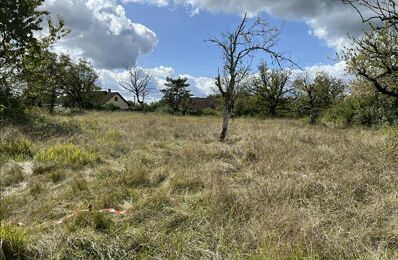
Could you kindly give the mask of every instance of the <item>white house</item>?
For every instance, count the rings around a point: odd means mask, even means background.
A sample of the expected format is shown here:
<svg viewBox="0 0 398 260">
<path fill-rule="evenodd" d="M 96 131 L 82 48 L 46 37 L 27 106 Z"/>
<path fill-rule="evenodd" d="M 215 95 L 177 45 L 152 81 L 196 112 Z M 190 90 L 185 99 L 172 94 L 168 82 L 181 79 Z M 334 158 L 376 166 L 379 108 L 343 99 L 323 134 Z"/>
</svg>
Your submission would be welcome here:
<svg viewBox="0 0 398 260">
<path fill-rule="evenodd" d="M 97 106 L 101 106 L 112 105 L 119 108 L 121 110 L 128 110 L 129 106 L 128 102 L 117 92 L 112 92 L 109 88 L 108 91 L 97 91 L 94 96 L 93 101 L 93 103 Z"/>
</svg>

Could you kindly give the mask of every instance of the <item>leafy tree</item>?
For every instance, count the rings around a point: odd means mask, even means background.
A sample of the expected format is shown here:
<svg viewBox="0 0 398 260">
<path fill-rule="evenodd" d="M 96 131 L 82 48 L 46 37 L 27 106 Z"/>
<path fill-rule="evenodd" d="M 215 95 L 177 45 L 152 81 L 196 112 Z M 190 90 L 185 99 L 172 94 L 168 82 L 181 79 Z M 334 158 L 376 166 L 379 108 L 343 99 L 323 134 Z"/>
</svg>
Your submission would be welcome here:
<svg viewBox="0 0 398 260">
<path fill-rule="evenodd" d="M 30 105 L 46 106 L 51 114 L 54 112 L 55 105 L 57 104 L 59 97 L 62 93 L 61 78 L 60 74 L 62 70 L 59 58 L 56 54 L 49 51 L 44 50 L 32 57 L 30 57 L 26 63 L 24 71 L 24 77 L 27 83 L 27 87 L 23 94 L 25 98 Z"/>
<path fill-rule="evenodd" d="M 344 96 L 345 86 L 344 82 L 331 76 L 324 72 L 318 72 L 313 80 L 308 73 L 303 73 L 297 77 L 293 84 L 294 91 L 298 99 L 300 111 L 302 113 L 310 115 L 310 122 L 315 123 L 320 111 L 324 109 L 328 108 L 339 100 Z"/>
<path fill-rule="evenodd" d="M 60 84 L 62 91 L 66 96 L 67 103 L 70 103 L 78 106 L 81 111 L 84 108 L 88 108 L 91 104 L 91 99 L 95 91 L 99 89 L 95 84 L 98 78 L 98 75 L 88 60 L 84 59 L 80 59 L 76 64 L 72 62 L 69 56 L 63 55 L 60 58 L 60 70 L 58 76 L 58 80 Z"/>
<path fill-rule="evenodd" d="M 249 92 L 259 97 L 260 101 L 266 108 L 269 115 L 274 116 L 277 114 L 277 107 L 282 103 L 284 98 L 286 94 L 292 91 L 289 84 L 289 80 L 292 73 L 288 70 L 269 70 L 265 63 L 260 63 L 258 70 L 258 75 L 253 78 L 250 86 L 249 87 Z"/>
<path fill-rule="evenodd" d="M 279 66 L 282 61 L 291 61 L 283 56 L 284 55 L 273 50 L 277 43 L 280 33 L 279 29 L 269 26 L 265 20 L 258 18 L 250 25 L 247 13 L 241 22 L 234 31 L 230 32 L 222 33 L 220 38 L 211 38 L 207 40 L 220 48 L 222 52 L 223 63 L 222 76 L 219 70 L 215 83 L 224 101 L 224 112 L 222 130 L 219 137 L 219 141 L 224 141 L 226 137 L 229 125 L 229 119 L 232 114 L 234 108 L 237 90 L 238 87 L 247 76 L 250 70 L 250 62 L 253 58 L 253 54 L 258 51 L 269 55 Z"/>
<path fill-rule="evenodd" d="M 347 61 L 349 72 L 353 73 L 358 76 L 372 83 L 373 87 L 382 94 L 398 99 L 398 10 L 396 0 L 342 0 L 343 2 L 352 6 L 357 11 L 361 18 L 362 22 L 370 24 L 370 29 L 360 38 L 351 37 L 355 45 L 346 49 L 343 58 Z"/>
<path fill-rule="evenodd" d="M 141 106 L 142 109 L 144 109 L 145 102 L 145 98 L 150 92 L 153 79 L 151 75 L 147 73 L 142 69 L 135 66 L 127 67 L 126 70 L 128 76 L 127 80 L 123 78 L 119 79 L 119 85 L 131 93 L 135 96 L 136 100 Z"/>
<path fill-rule="evenodd" d="M 179 77 L 180 78 L 175 79 L 167 77 L 166 81 L 167 81 L 165 89 L 160 90 L 163 94 L 163 99 L 162 97 L 163 102 L 172 108 L 174 112 L 181 112 L 185 113 L 187 109 L 189 104 L 190 98 L 192 96 L 190 90 L 186 89 L 191 85 L 187 83 L 188 79 Z"/>
<path fill-rule="evenodd" d="M 19 75 L 23 69 L 23 61 L 24 57 L 40 52 L 44 45 L 48 46 L 56 40 L 65 35 L 68 31 L 64 26 L 63 20 L 59 18 L 59 24 L 55 26 L 49 17 L 47 12 L 39 9 L 44 0 L 16 0 L 12 1 L 2 1 L 0 8 L 0 103 L 4 104 L 9 103 L 10 97 L 20 92 L 20 88 L 24 85 Z M 38 39 L 35 32 L 42 31 L 42 26 L 44 19 L 47 19 L 49 32 L 47 36 Z"/>
</svg>

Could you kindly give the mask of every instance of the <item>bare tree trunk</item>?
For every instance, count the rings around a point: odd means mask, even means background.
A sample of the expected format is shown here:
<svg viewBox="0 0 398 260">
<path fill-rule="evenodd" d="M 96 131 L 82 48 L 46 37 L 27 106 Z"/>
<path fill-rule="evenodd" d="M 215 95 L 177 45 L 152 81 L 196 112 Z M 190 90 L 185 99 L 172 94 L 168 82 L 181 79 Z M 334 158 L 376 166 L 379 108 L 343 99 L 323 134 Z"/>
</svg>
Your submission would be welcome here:
<svg viewBox="0 0 398 260">
<path fill-rule="evenodd" d="M 224 112 L 223 121 L 222 130 L 219 137 L 220 142 L 224 142 L 227 135 L 227 133 L 229 125 L 229 116 L 230 118 L 229 109 L 230 111 L 228 103 L 229 102 L 225 102 L 224 108 Z"/>
</svg>

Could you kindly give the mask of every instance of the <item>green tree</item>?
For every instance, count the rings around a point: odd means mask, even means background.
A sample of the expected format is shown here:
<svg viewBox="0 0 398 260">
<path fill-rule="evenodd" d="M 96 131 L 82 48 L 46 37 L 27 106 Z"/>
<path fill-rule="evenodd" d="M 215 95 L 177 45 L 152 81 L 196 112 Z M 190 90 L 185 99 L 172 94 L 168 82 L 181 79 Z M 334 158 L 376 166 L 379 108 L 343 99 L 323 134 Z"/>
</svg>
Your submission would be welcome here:
<svg viewBox="0 0 398 260">
<path fill-rule="evenodd" d="M 91 99 L 95 91 L 99 89 L 95 84 L 98 78 L 98 75 L 90 63 L 87 59 L 80 59 L 77 63 L 73 63 L 70 58 L 70 57 L 66 55 L 62 55 L 60 58 L 60 69 L 58 73 L 58 77 L 57 81 L 60 83 L 60 87 L 63 93 L 66 97 L 66 103 L 69 103 L 71 105 L 77 105 L 80 110 L 90 107 L 91 103 Z"/>
<path fill-rule="evenodd" d="M 343 2 L 352 6 L 358 13 L 363 23 L 370 23 L 370 29 L 360 38 L 352 37 L 354 44 L 346 49 L 343 58 L 347 61 L 349 73 L 350 72 L 372 83 L 373 87 L 382 94 L 388 96 L 398 99 L 398 12 L 398 6 L 395 0 L 342 0 Z"/>
<path fill-rule="evenodd" d="M 253 78 L 251 83 L 249 87 L 249 92 L 258 97 L 262 105 L 266 107 L 268 115 L 275 116 L 277 113 L 277 108 L 282 104 L 287 93 L 291 92 L 292 90 L 289 84 L 289 80 L 291 76 L 291 72 L 288 70 L 269 70 L 265 63 L 260 63 L 258 70 L 258 75 Z"/>
<path fill-rule="evenodd" d="M 344 97 L 345 87 L 344 82 L 340 79 L 335 78 L 331 76 L 324 72 L 318 72 L 315 77 L 316 78 L 311 78 L 308 73 L 303 73 L 296 78 L 293 84 L 294 92 L 297 96 L 298 108 L 300 113 L 308 114 L 310 117 L 310 122 L 315 123 L 318 116 L 321 111 L 328 108 Z"/>
<path fill-rule="evenodd" d="M 27 82 L 27 86 L 24 92 L 24 98 L 29 105 L 35 105 L 47 107 L 49 111 L 52 114 L 59 98 L 62 93 L 62 89 L 60 79 L 61 78 L 60 74 L 62 70 L 62 65 L 59 60 L 59 58 L 56 54 L 45 50 L 43 50 L 32 57 L 30 57 L 26 63 L 24 71 L 24 78 Z"/>
<path fill-rule="evenodd" d="M 52 43 L 68 32 L 64 25 L 63 19 L 59 19 L 59 23 L 55 26 L 49 17 L 48 12 L 39 9 L 44 0 L 16 0 L 12 1 L 2 1 L 0 8 L 0 104 L 7 106 L 13 96 L 20 92 L 21 87 L 25 85 L 20 77 L 23 70 L 24 58 L 28 55 L 32 55 L 41 51 L 44 45 L 48 47 Z M 45 19 L 47 19 L 49 32 L 47 36 L 38 39 L 35 33 L 43 30 L 42 26 Z"/>
<path fill-rule="evenodd" d="M 188 79 L 179 77 L 180 78 L 175 79 L 167 77 L 166 81 L 167 81 L 165 89 L 160 90 L 163 94 L 163 99 L 162 97 L 163 102 L 172 108 L 174 112 L 181 112 L 186 113 L 189 103 L 191 95 L 192 97 L 190 90 L 187 88 L 191 85 L 187 83 Z"/>
</svg>

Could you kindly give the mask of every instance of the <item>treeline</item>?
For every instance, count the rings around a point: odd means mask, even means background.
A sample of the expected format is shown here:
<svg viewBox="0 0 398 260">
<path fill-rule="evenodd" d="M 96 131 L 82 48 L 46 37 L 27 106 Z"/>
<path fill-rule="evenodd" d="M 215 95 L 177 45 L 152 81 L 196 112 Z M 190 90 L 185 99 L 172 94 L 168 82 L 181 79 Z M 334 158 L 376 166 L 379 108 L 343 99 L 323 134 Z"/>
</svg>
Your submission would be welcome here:
<svg viewBox="0 0 398 260">
<path fill-rule="evenodd" d="M 380 93 L 376 90 L 369 81 L 358 78 L 347 83 L 341 79 L 332 76 L 325 72 L 319 72 L 314 75 L 305 72 L 295 73 L 291 70 L 270 69 L 264 64 L 260 64 L 257 73 L 238 88 L 235 97 L 235 102 L 232 111 L 232 117 L 252 116 L 263 117 L 306 118 L 309 123 L 328 123 L 340 126 L 347 126 L 358 124 L 369 126 L 383 124 L 398 124 L 398 100 Z M 206 99 L 209 104 L 216 104 L 215 108 L 209 108 L 199 111 L 190 108 L 190 93 L 185 79 L 169 79 L 163 92 L 165 96 L 159 101 L 146 105 L 144 110 L 150 112 L 163 112 L 176 114 L 188 114 L 221 115 L 223 110 L 223 100 L 221 94 L 210 95 Z"/>
<path fill-rule="evenodd" d="M 19 116 L 24 109 L 34 106 L 45 107 L 52 113 L 57 105 L 61 105 L 65 107 L 77 107 L 81 109 L 92 107 L 90 103 L 92 95 L 98 88 L 95 84 L 98 76 L 90 62 L 84 58 L 74 62 L 67 54 L 58 55 L 51 51 L 53 44 L 70 32 L 65 26 L 63 19 L 59 18 L 55 21 L 51 18 L 49 13 L 45 11 L 40 11 L 43 0 L 19 0 L 17 1 L 5 1 L 0 8 L 0 111 L 2 115 Z"/>
<path fill-rule="evenodd" d="M 398 124 L 398 22 L 393 14 L 381 12 L 381 16 L 376 16 L 369 20 L 372 27 L 360 38 L 353 38 L 353 47 L 347 47 L 340 57 L 347 62 L 349 72 L 356 77 L 352 82 L 346 83 L 322 71 L 313 76 L 305 72 L 297 73 L 298 69 L 282 69 L 280 64 L 287 63 L 297 67 L 293 60 L 273 50 L 281 33 L 278 28 L 270 27 L 261 17 L 251 22 L 246 16 L 234 31 L 224 33 L 208 41 L 220 49 L 223 63 L 215 80 L 216 93 L 206 99 L 216 105 L 199 112 L 191 107 L 192 95 L 189 89 L 189 84 L 185 78 L 167 78 L 162 99 L 151 104 L 146 104 L 145 100 L 151 91 L 152 77 L 144 71 L 136 67 L 125 68 L 129 75 L 128 79 L 120 80 L 119 84 L 135 97 L 136 102 L 129 103 L 133 110 L 154 111 L 183 114 L 191 113 L 222 114 L 224 119 L 220 141 L 226 137 L 229 117 L 246 116 L 257 116 L 307 118 L 310 123 L 323 122 L 341 125 L 361 124 L 366 125 L 389 124 Z M 74 61 L 66 54 L 58 55 L 51 51 L 54 43 L 69 33 L 62 18 L 52 19 L 49 13 L 40 9 L 44 0 L 5 1 L 0 8 L 0 116 L 16 116 L 27 108 L 38 106 L 45 108 L 52 114 L 57 106 L 85 109 L 94 108 L 93 96 L 98 89 L 96 82 L 99 77 L 87 58 Z M 395 0 L 383 1 L 382 5 L 366 0 L 349 1 L 349 5 L 359 4 L 372 13 L 383 5 L 395 11 Z M 257 52 L 269 55 L 275 66 L 269 67 L 263 62 L 254 71 L 250 65 Z"/>
</svg>

